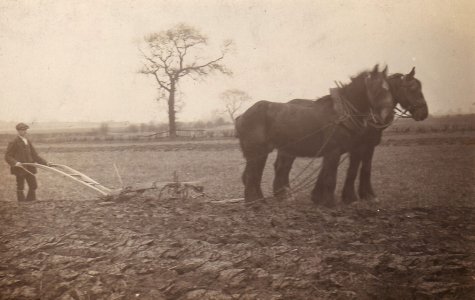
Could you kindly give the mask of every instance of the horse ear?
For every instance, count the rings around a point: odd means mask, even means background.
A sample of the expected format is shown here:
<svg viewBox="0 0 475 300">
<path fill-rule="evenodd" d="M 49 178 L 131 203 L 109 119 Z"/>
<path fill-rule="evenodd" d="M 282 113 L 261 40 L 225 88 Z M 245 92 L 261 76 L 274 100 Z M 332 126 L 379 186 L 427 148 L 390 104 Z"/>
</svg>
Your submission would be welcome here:
<svg viewBox="0 0 475 300">
<path fill-rule="evenodd" d="M 410 79 L 412 79 L 414 77 L 415 73 L 415 68 L 414 66 L 409 74 L 407 74 L 407 78 Z"/>
<path fill-rule="evenodd" d="M 372 76 L 377 75 L 377 74 L 379 71 L 379 64 L 376 64 L 373 69 L 371 73 Z"/>
<path fill-rule="evenodd" d="M 387 75 L 388 69 L 388 66 L 386 65 L 382 72 L 386 78 Z"/>
</svg>

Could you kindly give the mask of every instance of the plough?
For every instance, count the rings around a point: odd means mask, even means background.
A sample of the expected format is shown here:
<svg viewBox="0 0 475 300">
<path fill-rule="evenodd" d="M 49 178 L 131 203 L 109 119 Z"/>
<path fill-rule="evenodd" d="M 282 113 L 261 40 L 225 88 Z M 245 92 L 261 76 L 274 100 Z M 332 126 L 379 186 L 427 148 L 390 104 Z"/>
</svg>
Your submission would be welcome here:
<svg viewBox="0 0 475 300">
<path fill-rule="evenodd" d="M 178 177 L 175 171 L 173 181 L 167 182 L 163 182 L 157 181 L 149 183 L 144 183 L 127 186 L 117 189 L 113 189 L 106 187 L 88 176 L 68 166 L 59 164 L 51 164 L 48 166 L 35 163 L 23 163 L 20 167 L 30 174 L 34 175 L 22 166 L 31 166 L 61 175 L 81 184 L 101 194 L 105 198 L 112 198 L 131 197 L 149 190 L 157 190 L 159 199 L 166 196 L 166 198 L 184 199 L 193 198 L 203 195 L 203 187 L 199 181 L 194 181 L 182 182 L 178 181 Z"/>
</svg>

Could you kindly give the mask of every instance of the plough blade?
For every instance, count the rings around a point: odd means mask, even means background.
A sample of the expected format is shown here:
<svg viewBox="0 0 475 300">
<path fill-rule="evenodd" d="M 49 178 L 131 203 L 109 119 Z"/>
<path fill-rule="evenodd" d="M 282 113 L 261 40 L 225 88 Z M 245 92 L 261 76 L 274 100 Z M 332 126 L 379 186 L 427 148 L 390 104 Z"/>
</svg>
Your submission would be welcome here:
<svg viewBox="0 0 475 300">
<path fill-rule="evenodd" d="M 203 191 L 203 187 L 199 181 L 179 182 L 174 181 L 170 182 L 166 182 L 154 181 L 156 182 L 142 183 L 136 184 L 126 187 L 122 189 L 111 191 L 110 196 L 115 197 L 119 197 L 130 194 L 141 194 L 147 191 L 151 190 L 155 190 L 159 191 L 159 199 L 166 192 L 173 194 L 172 198 L 187 198 L 191 190 L 197 194 L 201 195 Z"/>
</svg>

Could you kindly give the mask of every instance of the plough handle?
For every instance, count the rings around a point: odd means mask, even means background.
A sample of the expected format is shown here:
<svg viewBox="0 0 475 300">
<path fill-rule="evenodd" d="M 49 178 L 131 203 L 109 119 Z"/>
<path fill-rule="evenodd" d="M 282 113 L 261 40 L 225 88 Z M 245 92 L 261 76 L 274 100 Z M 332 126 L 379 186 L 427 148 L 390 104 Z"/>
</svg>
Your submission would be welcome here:
<svg viewBox="0 0 475 300">
<path fill-rule="evenodd" d="M 103 186 L 84 174 L 64 165 L 55 164 L 51 164 L 51 166 L 48 166 L 35 163 L 24 163 L 21 165 L 28 165 L 58 173 L 73 180 L 82 184 L 100 193 L 105 196 L 109 196 L 112 190 Z M 80 176 L 82 179 L 78 179 L 71 175 L 59 169 L 59 168 L 63 168 L 70 172 L 74 173 Z M 91 183 L 98 185 L 99 187 L 88 184 Z"/>
<path fill-rule="evenodd" d="M 23 169 L 24 171 L 31 175 L 36 177 L 36 175 L 31 172 L 24 167 L 25 166 L 19 165 L 21 166 L 13 166 L 15 167 Z"/>
</svg>

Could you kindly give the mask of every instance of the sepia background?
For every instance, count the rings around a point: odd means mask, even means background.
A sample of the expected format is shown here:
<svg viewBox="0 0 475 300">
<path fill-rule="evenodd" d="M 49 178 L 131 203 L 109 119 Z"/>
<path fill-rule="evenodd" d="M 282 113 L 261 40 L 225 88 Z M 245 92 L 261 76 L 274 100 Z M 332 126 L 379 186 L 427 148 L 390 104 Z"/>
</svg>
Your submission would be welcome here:
<svg viewBox="0 0 475 300">
<path fill-rule="evenodd" d="M 0 0 L 0 151 L 3 156 L 19 122 L 29 123 L 29 139 L 46 161 L 73 167 L 114 191 L 106 197 L 52 170 L 39 169 L 37 201 L 17 202 L 15 179 L 5 161 L 0 162 L 0 299 L 50 299 L 73 300 L 112 299 L 178 300 L 409 299 L 475 299 L 475 42 L 475 1 L 409 0 L 392 1 L 268 0 L 254 1 L 166 0 Z M 225 113 L 223 95 L 237 95 L 245 99 L 237 114 L 260 99 L 283 102 L 296 98 L 314 99 L 328 94 L 330 88 L 377 64 L 389 66 L 389 73 L 408 73 L 414 66 L 431 115 L 421 122 L 397 116 L 385 132 L 372 160 L 371 177 L 376 199 L 344 204 L 341 196 L 349 159 L 346 153 L 341 158 L 335 194 L 336 208 L 313 204 L 311 194 L 321 163 L 321 158 L 297 158 L 289 175 L 293 194 L 282 199 L 272 197 L 276 151 L 269 154 L 261 185 L 266 199 L 245 203 L 241 176 L 246 166 L 231 118 Z M 202 49 L 203 59 L 219 57 L 222 41 L 234 41 L 222 62 L 234 75 L 214 74 L 200 79 L 182 78 L 179 87 L 178 138 L 169 137 L 166 99 L 160 99 L 155 80 L 139 72 L 143 67 L 144 37 L 185 23 L 208 37 L 208 45 Z M 202 193 L 183 183 L 191 181 L 204 189 Z"/>
<path fill-rule="evenodd" d="M 181 97 L 186 104 L 179 116 L 181 121 L 193 121 L 210 118 L 214 110 L 221 109 L 219 94 L 228 89 L 235 88 L 246 92 L 255 100 L 287 101 L 294 98 L 315 98 L 325 95 L 336 80 L 346 82 L 349 77 L 376 64 L 388 65 L 390 73 L 407 73 L 415 65 L 417 75 L 424 84 L 424 89 L 432 114 L 475 112 L 473 96 L 475 92 L 475 33 L 473 19 L 475 4 L 471 0 L 449 1 L 246 1 L 152 1 L 147 0 L 125 1 L 23 1 L 5 0 L 0 3 L 0 79 L 2 83 L 0 120 L 33 122 L 56 121 L 101 121 L 110 120 L 135 122 L 166 121 L 166 110 L 155 101 L 157 94 L 153 79 L 137 72 L 141 66 L 140 48 L 145 35 L 170 28 L 179 23 L 185 23 L 198 29 L 209 38 L 209 54 L 225 39 L 234 40 L 234 50 L 223 62 L 233 71 L 234 77 L 212 76 L 201 83 L 188 79 L 181 81 Z"/>
</svg>

